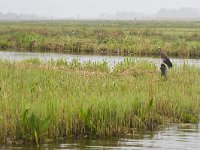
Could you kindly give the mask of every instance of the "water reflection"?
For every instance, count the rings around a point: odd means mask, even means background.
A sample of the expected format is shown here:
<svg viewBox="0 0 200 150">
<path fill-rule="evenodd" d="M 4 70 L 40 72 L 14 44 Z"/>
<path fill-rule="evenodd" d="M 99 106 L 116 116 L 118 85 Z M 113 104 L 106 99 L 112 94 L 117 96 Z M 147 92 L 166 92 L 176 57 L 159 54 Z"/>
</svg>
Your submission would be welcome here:
<svg viewBox="0 0 200 150">
<path fill-rule="evenodd" d="M 121 138 L 117 138 L 97 139 L 90 139 L 86 138 L 76 139 L 70 139 L 62 141 L 59 142 L 61 143 L 53 144 L 44 144 L 39 148 L 42 149 L 89 149 L 93 150 L 98 149 L 127 149 L 127 150 L 131 149 L 144 150 L 148 149 L 155 150 L 153 149 L 172 150 L 196 150 L 200 148 L 200 131 L 197 125 L 174 125 L 174 124 L 164 128 L 163 130 L 154 132 L 145 132 L 141 134 L 137 134 L 133 136 L 130 136 Z M 19 149 L 24 150 L 28 149 L 29 150 L 36 149 L 36 147 L 29 145 L 24 145 L 22 146 L 16 146 L 10 147 L 8 146 L 0 147 L 0 149 Z"/>
<path fill-rule="evenodd" d="M 107 56 L 89 55 L 77 55 L 67 54 L 49 53 L 40 53 L 22 52 L 8 52 L 0 51 L 0 59 L 5 60 L 20 60 L 27 59 L 38 58 L 44 61 L 47 61 L 52 59 L 55 60 L 62 59 L 67 61 L 70 62 L 74 59 L 78 59 L 80 62 L 84 62 L 88 61 L 95 62 L 107 61 L 109 66 L 112 67 L 116 64 L 120 62 L 123 62 L 126 57 L 120 56 Z M 172 58 L 171 60 L 173 64 L 181 65 L 185 63 L 189 64 L 190 65 L 195 65 L 200 66 L 200 60 L 198 59 L 182 59 Z M 138 57 L 133 57 L 137 60 L 145 60 L 149 62 L 154 63 L 155 65 L 159 65 L 161 64 L 161 60 L 160 58 L 156 58 Z"/>
</svg>

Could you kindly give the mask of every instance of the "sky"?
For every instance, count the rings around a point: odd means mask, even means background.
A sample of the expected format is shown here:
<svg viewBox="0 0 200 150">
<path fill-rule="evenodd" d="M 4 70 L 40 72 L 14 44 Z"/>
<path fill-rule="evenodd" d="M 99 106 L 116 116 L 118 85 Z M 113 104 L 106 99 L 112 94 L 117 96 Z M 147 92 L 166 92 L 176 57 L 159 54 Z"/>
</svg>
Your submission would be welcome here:
<svg viewBox="0 0 200 150">
<path fill-rule="evenodd" d="M 200 9 L 200 0 L 0 0 L 0 12 L 6 13 L 11 12 L 19 14 L 20 13 L 30 14 L 34 14 L 42 16 L 51 16 L 55 18 L 76 18 L 79 13 L 80 18 L 97 18 L 100 14 L 105 13 L 112 14 L 123 11 L 130 12 L 137 12 L 151 14 L 156 13 L 159 9 L 164 8 L 175 9 L 183 7 L 191 7 L 195 8 Z"/>
</svg>

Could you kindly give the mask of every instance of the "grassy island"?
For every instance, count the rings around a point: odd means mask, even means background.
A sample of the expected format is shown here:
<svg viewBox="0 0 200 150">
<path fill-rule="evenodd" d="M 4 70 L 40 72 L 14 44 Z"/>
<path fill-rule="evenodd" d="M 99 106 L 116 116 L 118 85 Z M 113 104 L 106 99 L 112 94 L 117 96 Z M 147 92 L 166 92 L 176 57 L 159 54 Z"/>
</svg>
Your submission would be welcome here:
<svg viewBox="0 0 200 150">
<path fill-rule="evenodd" d="M 174 66 L 171 70 L 168 71 L 167 78 L 161 78 L 159 68 L 152 64 L 143 61 L 137 62 L 135 60 L 127 59 L 122 63 L 117 64 L 111 71 L 106 62 L 97 63 L 87 62 L 82 64 L 76 60 L 69 63 L 62 60 L 57 61 L 41 62 L 37 59 L 14 62 L 6 61 L 0 61 L 0 141 L 2 142 L 22 140 L 25 142 L 34 142 L 38 143 L 48 139 L 57 139 L 65 137 L 90 136 L 104 137 L 111 136 L 116 136 L 126 134 L 133 134 L 137 131 L 144 130 L 156 130 L 160 125 L 171 122 L 180 123 L 197 123 L 200 111 L 200 68 L 192 66 L 185 65 L 178 67 Z"/>
<path fill-rule="evenodd" d="M 178 57 L 200 57 L 200 21 L 47 21 L 29 22 L 23 21 L 21 22 L 0 22 L 0 50 L 30 51 L 51 52 L 62 52 L 79 53 L 111 55 L 127 55 L 150 56 L 157 55 L 157 48 L 160 47 L 166 50 L 168 55 Z"/>
</svg>

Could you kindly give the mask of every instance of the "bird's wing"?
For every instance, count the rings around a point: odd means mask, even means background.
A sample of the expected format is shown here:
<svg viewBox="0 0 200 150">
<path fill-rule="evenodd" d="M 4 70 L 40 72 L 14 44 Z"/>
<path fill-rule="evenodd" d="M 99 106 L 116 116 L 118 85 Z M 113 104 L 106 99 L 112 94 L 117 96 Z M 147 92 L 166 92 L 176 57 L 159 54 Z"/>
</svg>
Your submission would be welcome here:
<svg viewBox="0 0 200 150">
<path fill-rule="evenodd" d="M 164 63 L 169 67 L 167 68 L 171 68 L 172 67 L 172 63 L 169 58 L 167 58 L 163 59 L 165 58 L 162 59 Z"/>
</svg>

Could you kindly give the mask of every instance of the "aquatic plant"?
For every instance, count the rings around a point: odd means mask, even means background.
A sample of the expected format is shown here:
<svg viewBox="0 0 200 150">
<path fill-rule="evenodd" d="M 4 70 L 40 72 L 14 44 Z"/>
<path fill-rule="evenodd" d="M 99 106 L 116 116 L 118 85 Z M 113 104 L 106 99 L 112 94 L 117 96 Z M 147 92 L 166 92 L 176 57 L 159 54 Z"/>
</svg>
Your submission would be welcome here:
<svg viewBox="0 0 200 150">
<path fill-rule="evenodd" d="M 39 116 L 32 112 L 33 113 L 29 114 L 29 109 L 26 109 L 23 114 L 22 121 L 23 126 L 22 127 L 24 131 L 23 132 L 23 138 L 28 139 L 30 138 L 31 139 L 36 142 L 36 143 L 38 146 L 41 138 L 45 133 L 49 127 L 51 119 L 50 121 L 50 115 L 44 119 L 40 118 Z"/>
<path fill-rule="evenodd" d="M 3 50 L 11 50 L 9 49 L 20 51 L 40 51 L 44 52 L 46 51 L 61 52 L 82 53 L 110 55 L 126 55 L 157 56 L 157 48 L 160 47 L 166 50 L 169 56 L 184 57 L 198 57 L 200 53 L 199 35 L 200 25 L 198 21 L 187 22 L 161 21 L 138 21 L 137 23 L 130 21 L 77 21 L 41 21 L 39 22 L 9 22 L 0 23 L 0 49 Z"/>
<path fill-rule="evenodd" d="M 118 64 L 111 71 L 105 62 L 94 63 L 90 62 L 80 63 L 77 59 L 70 62 L 66 62 L 62 60 L 38 63 L 38 60 L 29 60 L 16 62 L 0 61 L 0 141 L 3 142 L 5 138 L 15 141 L 21 139 L 25 141 L 37 143 L 43 142 L 46 139 L 53 139 L 57 140 L 62 137 L 94 136 L 98 137 L 115 136 L 127 134 L 133 134 L 138 131 L 145 130 L 155 130 L 159 128 L 159 125 L 172 122 L 179 123 L 196 123 L 200 120 L 198 118 L 200 107 L 200 90 L 199 86 L 200 80 L 200 69 L 197 67 L 184 65 L 179 67 L 175 66 L 168 72 L 168 78 L 163 80 L 160 76 L 160 70 L 154 65 L 143 61 L 139 62 L 136 60 L 129 58 L 122 63 Z"/>
</svg>

